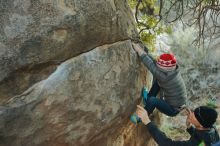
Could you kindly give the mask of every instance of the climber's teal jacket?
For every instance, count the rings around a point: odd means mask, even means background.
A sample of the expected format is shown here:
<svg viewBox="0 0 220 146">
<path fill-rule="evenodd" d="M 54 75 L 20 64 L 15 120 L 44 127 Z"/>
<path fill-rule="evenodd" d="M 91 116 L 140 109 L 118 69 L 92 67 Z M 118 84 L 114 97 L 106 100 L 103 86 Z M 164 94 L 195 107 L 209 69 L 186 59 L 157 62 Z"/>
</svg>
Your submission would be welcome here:
<svg viewBox="0 0 220 146">
<path fill-rule="evenodd" d="M 164 71 L 157 67 L 156 62 L 151 56 L 147 54 L 144 54 L 140 56 L 143 63 L 149 70 L 157 81 L 160 87 L 160 95 L 162 98 L 163 96 L 165 101 L 174 107 L 178 108 L 185 104 L 187 95 L 186 92 L 186 88 L 183 80 L 181 75 L 179 71 L 179 66 L 177 65 L 176 69 L 173 71 Z"/>
<path fill-rule="evenodd" d="M 148 130 L 150 134 L 159 146 L 204 146 L 203 143 L 206 146 L 211 146 L 219 141 L 219 135 L 217 131 L 214 127 L 207 130 L 200 130 L 196 129 L 193 127 L 188 128 L 187 131 L 190 135 L 190 139 L 188 140 L 179 141 L 175 141 L 169 138 L 161 131 L 158 128 L 153 122 L 151 122 L 146 125 Z"/>
</svg>

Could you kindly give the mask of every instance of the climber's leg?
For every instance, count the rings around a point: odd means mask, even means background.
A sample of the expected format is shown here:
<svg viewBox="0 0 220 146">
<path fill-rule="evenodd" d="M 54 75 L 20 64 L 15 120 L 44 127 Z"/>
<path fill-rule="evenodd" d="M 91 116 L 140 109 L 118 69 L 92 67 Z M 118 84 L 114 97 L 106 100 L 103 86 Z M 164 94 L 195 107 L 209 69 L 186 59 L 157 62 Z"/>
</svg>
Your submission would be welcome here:
<svg viewBox="0 0 220 146">
<path fill-rule="evenodd" d="M 163 100 L 152 96 L 153 97 L 148 97 L 147 104 L 144 108 L 146 109 L 149 115 L 153 112 L 156 107 L 160 112 L 161 112 L 167 115 L 172 117 L 177 115 L 180 112 L 172 106 L 167 103 L 167 102 Z"/>
<path fill-rule="evenodd" d="M 149 97 L 154 96 L 155 98 L 160 90 L 160 87 L 157 82 L 157 80 L 155 80 L 148 94 Z"/>
</svg>

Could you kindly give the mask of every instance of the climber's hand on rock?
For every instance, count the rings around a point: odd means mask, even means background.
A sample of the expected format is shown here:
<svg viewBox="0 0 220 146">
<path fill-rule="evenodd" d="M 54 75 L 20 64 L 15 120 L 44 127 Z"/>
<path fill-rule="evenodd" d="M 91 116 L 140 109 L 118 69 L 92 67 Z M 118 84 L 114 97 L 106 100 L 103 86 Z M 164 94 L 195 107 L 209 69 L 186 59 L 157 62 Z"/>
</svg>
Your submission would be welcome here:
<svg viewBox="0 0 220 146">
<path fill-rule="evenodd" d="M 142 106 L 138 105 L 137 106 L 136 114 L 137 114 L 139 118 L 141 118 L 142 123 L 146 125 L 151 122 L 147 113 L 147 112 Z"/>
<path fill-rule="evenodd" d="M 140 57 L 142 54 L 146 54 L 144 50 L 141 48 L 139 44 L 132 43 L 132 45 L 134 49 L 138 54 Z"/>
</svg>

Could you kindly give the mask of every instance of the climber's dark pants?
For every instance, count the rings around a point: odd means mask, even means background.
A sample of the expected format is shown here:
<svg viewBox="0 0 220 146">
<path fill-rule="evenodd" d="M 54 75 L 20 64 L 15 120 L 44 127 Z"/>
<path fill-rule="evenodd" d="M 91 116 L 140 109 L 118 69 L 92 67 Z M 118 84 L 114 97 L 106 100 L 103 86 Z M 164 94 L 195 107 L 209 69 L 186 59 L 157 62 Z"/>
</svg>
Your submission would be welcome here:
<svg viewBox="0 0 220 146">
<path fill-rule="evenodd" d="M 158 85 L 157 81 L 155 81 L 152 86 L 152 87 L 149 92 L 148 94 L 147 103 L 146 101 L 146 106 L 144 108 L 147 110 L 148 114 L 151 114 L 154 110 L 156 108 L 161 112 L 167 115 L 168 116 L 172 117 L 177 115 L 179 112 L 179 110 L 168 104 L 165 100 L 161 98 L 157 98 L 156 96 L 158 93 L 160 89 L 159 85 Z"/>
</svg>

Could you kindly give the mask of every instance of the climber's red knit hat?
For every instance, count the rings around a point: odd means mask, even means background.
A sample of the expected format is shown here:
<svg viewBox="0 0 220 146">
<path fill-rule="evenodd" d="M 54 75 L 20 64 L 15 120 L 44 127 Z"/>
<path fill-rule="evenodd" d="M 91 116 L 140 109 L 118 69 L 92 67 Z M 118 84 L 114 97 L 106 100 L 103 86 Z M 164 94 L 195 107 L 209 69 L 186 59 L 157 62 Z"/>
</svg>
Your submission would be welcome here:
<svg viewBox="0 0 220 146">
<path fill-rule="evenodd" d="M 161 55 L 160 55 L 159 59 L 157 61 L 157 66 L 162 69 L 166 71 L 171 71 L 176 69 L 176 57 L 175 59 L 174 55 L 170 54 L 163 54 Z"/>
</svg>

